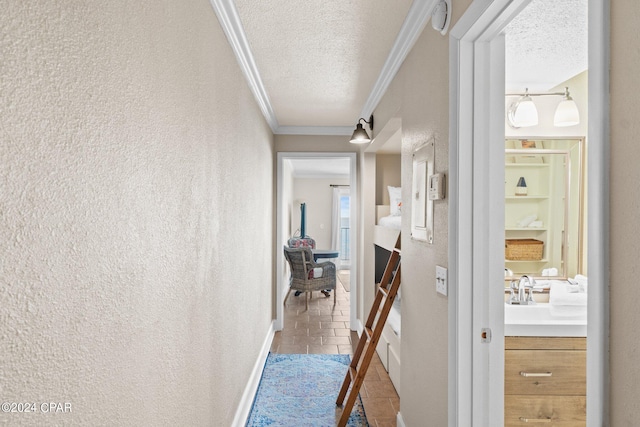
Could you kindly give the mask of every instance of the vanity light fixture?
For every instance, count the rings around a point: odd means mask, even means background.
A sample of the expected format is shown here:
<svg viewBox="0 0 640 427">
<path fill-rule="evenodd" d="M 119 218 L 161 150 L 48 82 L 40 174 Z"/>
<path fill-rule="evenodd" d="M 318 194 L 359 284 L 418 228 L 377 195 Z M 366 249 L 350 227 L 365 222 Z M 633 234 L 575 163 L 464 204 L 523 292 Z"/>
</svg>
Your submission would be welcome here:
<svg viewBox="0 0 640 427">
<path fill-rule="evenodd" d="M 373 126 L 374 120 L 372 114 L 369 121 L 367 121 L 363 118 L 360 118 L 350 140 L 350 143 L 359 144 L 370 143 L 371 139 L 361 123 L 359 122 L 363 121 L 369 125 L 371 132 L 373 131 Z"/>
<path fill-rule="evenodd" d="M 510 126 L 514 128 L 527 127 L 538 125 L 538 116 L 537 109 L 531 97 L 538 96 L 563 96 L 562 100 L 557 106 L 554 117 L 554 126 L 559 127 L 563 127 L 576 125 L 580 122 L 578 109 L 576 103 L 571 97 L 567 86 L 564 92 L 546 93 L 529 93 L 527 88 L 524 94 L 512 93 L 505 96 L 517 96 L 520 98 L 510 105 L 507 112 L 507 120 Z"/>
<path fill-rule="evenodd" d="M 537 109 L 528 91 L 527 87 L 524 94 L 521 95 L 515 94 L 520 97 L 517 101 L 511 104 L 508 110 L 507 115 L 508 121 L 511 126 L 516 128 L 536 126 L 538 123 L 538 114 Z M 510 97 L 510 94 L 506 95 Z"/>
<path fill-rule="evenodd" d="M 565 87 L 565 91 L 563 95 L 563 99 L 557 107 L 554 117 L 554 125 L 558 127 L 563 127 L 575 125 L 579 124 L 580 120 L 579 116 L 579 112 L 576 104 L 569 94 L 568 87 Z"/>
</svg>

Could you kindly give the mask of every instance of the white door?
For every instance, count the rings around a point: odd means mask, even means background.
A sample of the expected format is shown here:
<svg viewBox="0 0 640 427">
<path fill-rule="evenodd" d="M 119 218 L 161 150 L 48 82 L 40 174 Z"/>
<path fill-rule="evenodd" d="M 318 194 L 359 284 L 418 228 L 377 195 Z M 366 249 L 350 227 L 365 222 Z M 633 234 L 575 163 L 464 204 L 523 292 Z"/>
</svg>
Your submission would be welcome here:
<svg viewBox="0 0 640 427">
<path fill-rule="evenodd" d="M 504 330 L 503 291 L 495 284 L 503 281 L 504 207 L 503 203 L 504 147 L 504 41 L 499 32 L 528 4 L 528 0 L 493 0 L 473 2 L 450 33 L 450 108 L 449 247 L 449 279 L 451 283 L 449 297 L 449 426 L 503 426 L 504 398 Z M 604 196 L 608 187 L 606 165 L 608 149 L 607 68 L 608 0 L 589 0 L 589 160 L 588 171 L 589 189 L 588 259 L 590 280 L 595 279 L 602 284 L 589 298 L 587 352 L 588 368 L 587 399 L 587 422 L 589 426 L 607 425 L 607 331 L 606 316 L 608 304 L 607 281 L 608 252 L 607 223 L 608 202 Z"/>
</svg>

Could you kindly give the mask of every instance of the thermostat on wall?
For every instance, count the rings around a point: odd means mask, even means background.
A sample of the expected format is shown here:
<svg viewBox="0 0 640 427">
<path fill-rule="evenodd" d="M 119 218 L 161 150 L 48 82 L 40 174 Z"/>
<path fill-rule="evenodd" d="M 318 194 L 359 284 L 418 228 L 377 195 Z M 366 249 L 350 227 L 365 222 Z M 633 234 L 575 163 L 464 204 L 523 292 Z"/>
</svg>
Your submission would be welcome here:
<svg viewBox="0 0 640 427">
<path fill-rule="evenodd" d="M 430 175 L 428 182 L 428 200 L 439 200 L 444 199 L 445 195 L 445 176 L 442 172 L 438 174 Z"/>
</svg>

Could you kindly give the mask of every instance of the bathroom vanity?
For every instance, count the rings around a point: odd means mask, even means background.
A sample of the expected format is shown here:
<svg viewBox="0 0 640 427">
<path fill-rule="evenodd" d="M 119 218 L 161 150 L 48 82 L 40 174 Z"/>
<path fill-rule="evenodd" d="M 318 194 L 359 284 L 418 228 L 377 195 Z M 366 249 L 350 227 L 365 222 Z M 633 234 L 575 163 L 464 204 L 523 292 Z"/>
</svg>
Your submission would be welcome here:
<svg viewBox="0 0 640 427">
<path fill-rule="evenodd" d="M 504 384 L 504 427 L 538 424 L 567 427 L 586 427 L 586 384 L 587 284 L 582 290 L 576 289 L 574 278 L 586 273 L 584 242 L 584 183 L 583 169 L 584 137 L 531 137 L 527 138 L 507 138 L 505 143 L 505 282 L 504 333 L 505 337 Z"/>
<path fill-rule="evenodd" d="M 537 423 L 554 426 L 573 427 L 586 426 L 586 337 L 521 337 L 505 336 L 505 427 Z"/>
<path fill-rule="evenodd" d="M 586 425 L 586 332 L 587 322 L 586 315 L 569 316 L 565 313 L 553 310 L 552 303 L 539 303 L 532 305 L 505 305 L 505 427 L 514 426 L 521 426 L 537 423 L 553 426 L 576 427 Z"/>
</svg>

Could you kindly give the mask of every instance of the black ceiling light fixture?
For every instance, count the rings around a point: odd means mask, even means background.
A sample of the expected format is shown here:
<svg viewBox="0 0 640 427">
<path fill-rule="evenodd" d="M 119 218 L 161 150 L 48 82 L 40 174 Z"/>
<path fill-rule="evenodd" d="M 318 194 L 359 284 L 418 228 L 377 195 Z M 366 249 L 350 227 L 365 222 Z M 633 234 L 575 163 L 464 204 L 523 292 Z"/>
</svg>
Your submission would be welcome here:
<svg viewBox="0 0 640 427">
<path fill-rule="evenodd" d="M 362 120 L 369 125 L 371 132 L 373 131 L 373 127 L 374 119 L 372 114 L 369 121 L 367 121 L 363 118 L 360 118 L 350 140 L 350 143 L 359 144 L 370 143 L 371 139 L 361 123 Z"/>
</svg>

